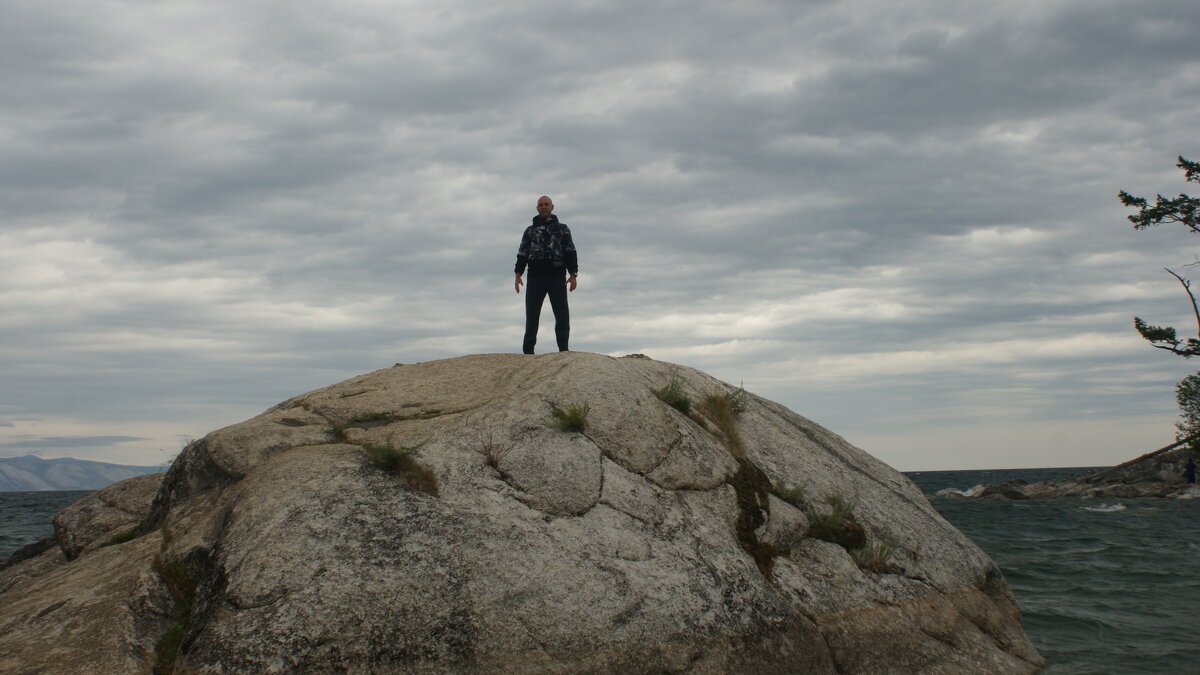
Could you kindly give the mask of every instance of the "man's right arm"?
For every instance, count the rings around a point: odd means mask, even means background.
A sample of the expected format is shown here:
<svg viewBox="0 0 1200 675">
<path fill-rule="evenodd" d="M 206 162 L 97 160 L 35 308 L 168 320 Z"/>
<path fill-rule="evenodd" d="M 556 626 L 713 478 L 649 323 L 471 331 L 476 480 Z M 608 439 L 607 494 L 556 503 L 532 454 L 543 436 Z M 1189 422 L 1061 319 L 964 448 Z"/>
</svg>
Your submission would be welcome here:
<svg viewBox="0 0 1200 675">
<path fill-rule="evenodd" d="M 528 254 L 530 245 L 529 228 L 526 228 L 522 236 L 521 242 L 519 246 L 516 263 L 514 270 L 515 274 L 515 281 L 514 285 L 515 291 L 519 294 L 522 283 L 522 275 L 526 267 L 528 260 Z"/>
</svg>

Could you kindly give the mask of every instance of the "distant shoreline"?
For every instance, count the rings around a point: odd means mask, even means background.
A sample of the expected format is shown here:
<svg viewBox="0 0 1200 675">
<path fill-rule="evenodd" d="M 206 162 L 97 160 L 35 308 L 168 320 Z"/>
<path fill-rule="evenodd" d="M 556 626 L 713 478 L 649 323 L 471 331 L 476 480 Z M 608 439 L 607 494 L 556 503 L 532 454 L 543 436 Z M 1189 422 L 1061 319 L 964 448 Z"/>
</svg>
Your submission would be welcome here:
<svg viewBox="0 0 1200 675">
<path fill-rule="evenodd" d="M 71 458 L 44 459 L 31 454 L 19 457 L 0 458 L 0 492 L 42 492 L 88 490 L 100 489 L 119 481 L 141 475 L 164 472 L 168 466 L 131 466 Z"/>
</svg>

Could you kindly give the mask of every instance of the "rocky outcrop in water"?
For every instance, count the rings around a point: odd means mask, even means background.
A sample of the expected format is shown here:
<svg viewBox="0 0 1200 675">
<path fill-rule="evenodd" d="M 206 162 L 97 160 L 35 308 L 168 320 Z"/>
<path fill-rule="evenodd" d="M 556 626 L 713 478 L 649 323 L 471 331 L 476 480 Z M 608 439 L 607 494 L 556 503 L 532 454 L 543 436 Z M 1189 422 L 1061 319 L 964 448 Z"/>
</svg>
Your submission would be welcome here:
<svg viewBox="0 0 1200 675">
<path fill-rule="evenodd" d="M 56 518 L 58 547 L 0 571 L 0 669 L 5 673 L 170 671 L 221 672 L 769 673 L 1034 672 L 1044 663 L 1021 628 L 1018 610 L 1000 572 L 985 554 L 939 516 L 919 490 L 900 473 L 795 413 L 691 369 L 637 357 L 555 352 L 544 356 L 480 355 L 384 369 L 291 399 L 250 420 L 213 432 L 185 448 L 153 496 L 139 483 L 73 507 Z M 554 409 L 562 414 L 565 431 L 551 426 Z M 670 386 L 674 407 L 654 394 Z"/>
<path fill-rule="evenodd" d="M 1077 478 L 1030 483 L 1018 478 L 991 485 L 981 485 L 965 491 L 947 490 L 939 493 L 939 497 L 960 500 L 979 500 L 996 501 L 1068 497 L 1103 498 L 1197 498 L 1197 487 L 1188 484 L 1182 469 L 1192 455 L 1188 448 L 1182 447 L 1163 452 L 1156 452 L 1118 466 L 1094 470 Z"/>
</svg>

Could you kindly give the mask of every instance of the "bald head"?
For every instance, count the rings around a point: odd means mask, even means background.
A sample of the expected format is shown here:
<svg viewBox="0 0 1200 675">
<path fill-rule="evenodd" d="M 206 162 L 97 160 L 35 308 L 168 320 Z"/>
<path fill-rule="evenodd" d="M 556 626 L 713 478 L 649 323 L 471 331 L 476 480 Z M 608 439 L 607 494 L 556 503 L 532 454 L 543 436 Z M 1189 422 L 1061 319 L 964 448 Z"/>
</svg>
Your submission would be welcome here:
<svg viewBox="0 0 1200 675">
<path fill-rule="evenodd" d="M 553 211 L 554 205 L 550 197 L 544 195 L 538 198 L 536 207 L 538 214 L 544 218 L 550 215 Z"/>
</svg>

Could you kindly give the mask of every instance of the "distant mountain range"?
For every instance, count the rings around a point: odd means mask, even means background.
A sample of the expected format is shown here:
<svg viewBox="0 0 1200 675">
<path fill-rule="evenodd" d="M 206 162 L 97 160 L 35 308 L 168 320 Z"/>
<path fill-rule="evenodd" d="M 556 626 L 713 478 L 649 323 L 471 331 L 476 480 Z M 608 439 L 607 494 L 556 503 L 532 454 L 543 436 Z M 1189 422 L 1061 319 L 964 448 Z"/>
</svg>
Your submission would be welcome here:
<svg viewBox="0 0 1200 675">
<path fill-rule="evenodd" d="M 32 455 L 13 458 L 0 458 L 0 491 L 94 490 L 105 487 L 115 482 L 139 475 L 164 471 L 166 466 L 130 466 L 82 460 L 71 458 L 43 459 Z"/>
</svg>

